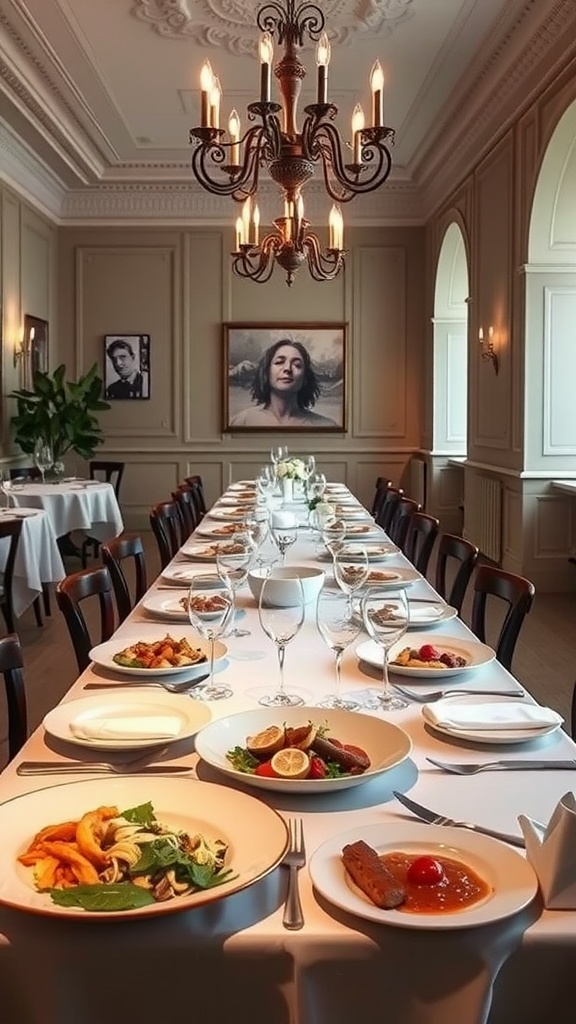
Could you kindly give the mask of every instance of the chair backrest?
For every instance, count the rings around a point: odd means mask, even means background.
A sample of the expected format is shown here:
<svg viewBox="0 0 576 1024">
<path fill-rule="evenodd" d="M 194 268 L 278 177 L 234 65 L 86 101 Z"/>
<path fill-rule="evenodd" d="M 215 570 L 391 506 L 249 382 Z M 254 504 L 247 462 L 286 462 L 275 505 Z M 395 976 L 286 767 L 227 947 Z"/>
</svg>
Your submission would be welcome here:
<svg viewBox="0 0 576 1024">
<path fill-rule="evenodd" d="M 419 572 L 426 575 L 434 544 L 439 532 L 440 524 L 438 519 L 423 512 L 413 512 L 410 518 L 405 546 L 405 554 Z"/>
<path fill-rule="evenodd" d="M 372 516 L 376 519 L 379 514 L 387 492 L 392 486 L 392 482 L 385 477 L 379 476 L 376 481 L 374 497 L 371 510 Z"/>
<path fill-rule="evenodd" d="M 202 517 L 199 512 L 196 494 L 191 486 L 186 484 L 178 487 L 172 494 L 173 500 L 178 504 L 181 516 L 184 535 L 189 536 L 196 529 Z"/>
<path fill-rule="evenodd" d="M 100 479 L 113 485 L 117 500 L 119 500 L 120 487 L 125 467 L 125 462 L 101 460 L 92 460 L 89 464 L 90 479 Z"/>
<path fill-rule="evenodd" d="M 378 499 L 379 505 L 379 509 L 375 515 L 375 522 L 388 534 L 397 508 L 404 495 L 403 489 L 385 485 L 381 494 L 375 498 L 375 503 Z"/>
<path fill-rule="evenodd" d="M 110 574 L 115 595 L 119 622 L 123 622 L 136 603 L 140 601 L 146 592 L 147 588 L 147 577 L 144 547 L 140 535 L 134 534 L 125 534 L 102 543 L 100 551 L 103 562 Z M 130 587 L 121 563 L 127 559 L 131 559 L 134 579 L 134 593 L 132 598 Z"/>
<path fill-rule="evenodd" d="M 152 507 L 149 515 L 151 527 L 156 539 L 162 568 L 166 566 L 177 553 L 183 542 L 182 521 L 179 506 L 175 501 L 158 503 Z"/>
<path fill-rule="evenodd" d="M 12 480 L 16 479 L 27 480 L 25 479 L 41 480 L 41 471 L 35 467 L 10 467 L 10 477 Z"/>
<path fill-rule="evenodd" d="M 8 552 L 2 573 L 1 584 L 0 602 L 8 633 L 15 633 L 15 625 L 12 589 L 16 555 L 23 525 L 22 519 L 14 519 L 0 522 L 0 540 L 5 539 L 9 540 Z"/>
<path fill-rule="evenodd" d="M 6 701 L 8 716 L 8 756 L 10 760 L 17 754 L 27 738 L 27 709 L 23 675 L 23 663 L 21 647 L 17 635 L 12 634 L 0 639 L 0 671 L 3 675 L 6 695 Z"/>
<path fill-rule="evenodd" d="M 196 494 L 201 519 L 207 512 L 207 507 L 204 488 L 202 478 L 199 474 L 193 474 L 185 478 L 186 479 L 185 483 L 192 487 Z"/>
<path fill-rule="evenodd" d="M 438 546 L 436 562 L 435 588 L 439 595 L 444 599 L 460 613 L 467 588 L 479 555 L 479 548 L 461 536 L 449 534 L 442 534 Z M 449 577 L 453 580 L 449 584 Z"/>
<path fill-rule="evenodd" d="M 531 581 L 493 566 L 481 565 L 476 568 L 474 580 L 474 593 L 471 620 L 472 630 L 482 642 L 486 642 L 486 622 L 487 598 L 491 596 L 504 601 L 507 607 L 495 646 L 497 658 L 504 667 L 510 670 L 517 638 L 525 616 L 529 611 L 533 603 L 535 588 Z"/>
<path fill-rule="evenodd" d="M 104 566 L 96 566 L 67 576 L 56 585 L 56 596 L 58 605 L 64 616 L 71 637 L 80 673 L 87 668 L 90 662 L 89 652 L 92 647 L 111 638 L 115 628 L 114 595 L 112 580 L 108 569 Z M 94 598 L 98 601 L 100 622 L 100 635 L 97 641 L 91 638 L 88 625 L 80 603 L 89 598 Z"/>
<path fill-rule="evenodd" d="M 411 518 L 414 512 L 421 512 L 421 506 L 417 501 L 402 496 L 397 504 L 387 532 L 391 540 L 403 551 L 405 550 L 407 536 Z"/>
</svg>

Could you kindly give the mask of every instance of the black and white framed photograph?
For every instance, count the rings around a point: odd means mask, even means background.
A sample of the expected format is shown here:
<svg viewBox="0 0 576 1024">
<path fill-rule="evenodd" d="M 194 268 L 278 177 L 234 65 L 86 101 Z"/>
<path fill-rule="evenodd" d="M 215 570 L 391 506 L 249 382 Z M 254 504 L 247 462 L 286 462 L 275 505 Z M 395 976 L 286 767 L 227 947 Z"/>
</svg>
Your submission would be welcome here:
<svg viewBox="0 0 576 1024">
<path fill-rule="evenodd" d="M 105 390 L 104 399 L 109 400 L 136 399 L 148 399 L 150 395 L 150 334 L 113 334 L 105 336 L 105 365 L 104 378 Z"/>
<path fill-rule="evenodd" d="M 23 384 L 25 388 L 32 388 L 34 376 L 36 371 L 47 372 L 48 368 L 48 354 L 49 326 L 46 320 L 30 315 L 25 313 L 24 320 L 24 331 L 23 354 L 24 358 L 23 377 Z"/>
<path fill-rule="evenodd" d="M 224 432 L 241 431 L 344 431 L 346 427 L 346 325 L 341 323 L 279 324 L 226 323 L 224 327 L 223 392 Z"/>
</svg>

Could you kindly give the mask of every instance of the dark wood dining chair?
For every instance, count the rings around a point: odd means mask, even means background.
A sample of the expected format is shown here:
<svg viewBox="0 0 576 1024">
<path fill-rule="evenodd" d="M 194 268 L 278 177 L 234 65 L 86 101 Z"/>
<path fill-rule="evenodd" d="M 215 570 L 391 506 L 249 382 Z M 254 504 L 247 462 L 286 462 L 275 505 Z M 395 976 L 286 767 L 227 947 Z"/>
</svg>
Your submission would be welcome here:
<svg viewBox="0 0 576 1024">
<path fill-rule="evenodd" d="M 66 622 L 75 652 L 79 672 L 84 671 L 90 663 L 89 653 L 92 647 L 111 638 L 115 628 L 114 591 L 109 569 L 104 566 L 96 566 L 67 576 L 56 585 L 57 602 Z M 92 638 L 81 603 L 93 598 L 99 609 L 100 628 L 98 640 Z"/>
<path fill-rule="evenodd" d="M 90 460 L 89 465 L 89 478 L 111 484 L 114 489 L 117 501 L 120 501 L 120 488 L 125 467 L 125 463 L 121 461 L 99 460 Z M 101 542 L 94 537 L 88 537 L 82 542 L 81 555 L 82 567 L 86 568 L 89 554 L 94 558 L 98 557 Z"/>
<path fill-rule="evenodd" d="M 379 476 L 376 480 L 375 490 L 371 510 L 372 515 L 376 520 L 380 512 L 387 492 L 392 486 L 392 482 L 385 477 Z"/>
<path fill-rule="evenodd" d="M 118 537 L 102 543 L 100 551 L 103 563 L 109 571 L 114 591 L 119 622 L 123 622 L 135 605 L 142 599 L 147 589 L 147 578 L 145 554 L 141 536 L 137 534 L 124 534 Z M 127 562 L 130 568 L 132 588 L 129 583 L 122 564 Z"/>
<path fill-rule="evenodd" d="M 479 556 L 479 548 L 461 536 L 449 534 L 442 534 L 439 541 L 436 557 L 435 588 L 439 595 L 460 613 L 468 585 Z"/>
<path fill-rule="evenodd" d="M 181 514 L 177 503 L 173 501 L 158 503 L 151 508 L 149 514 L 150 524 L 157 543 L 160 558 L 161 568 L 165 568 L 171 560 L 178 552 L 183 542 L 183 535 Z"/>
<path fill-rule="evenodd" d="M 476 569 L 474 579 L 474 592 L 471 619 L 471 628 L 480 641 L 486 642 L 487 626 L 487 606 L 489 597 L 497 598 L 504 603 L 506 610 L 494 645 L 497 658 L 506 669 L 510 670 L 516 642 L 525 617 L 532 606 L 535 593 L 535 586 L 527 579 L 490 565 L 479 565 Z"/>
<path fill-rule="evenodd" d="M 410 518 L 404 551 L 407 557 L 421 574 L 425 576 L 427 572 L 429 563 L 436 539 L 439 533 L 440 523 L 438 519 L 423 512 L 413 512 Z"/>
<path fill-rule="evenodd" d="M 207 513 L 207 506 L 204 487 L 202 477 L 198 474 L 193 474 L 186 477 L 186 484 L 192 487 L 196 497 L 198 510 L 201 518 Z"/>
<path fill-rule="evenodd" d="M 13 600 L 13 582 L 15 562 L 23 524 L 21 519 L 8 520 L 0 522 L 0 540 L 9 540 L 8 551 L 3 571 L 0 575 L 0 607 L 8 633 L 16 633 Z"/>
<path fill-rule="evenodd" d="M 11 760 L 19 751 L 25 742 L 28 733 L 27 720 L 27 705 L 23 674 L 23 663 L 22 652 L 19 639 L 16 634 L 11 634 L 0 639 L 0 672 L 3 676 L 5 690 L 8 721 L 8 759 Z"/>
<path fill-rule="evenodd" d="M 383 492 L 380 497 L 374 499 L 379 501 L 379 508 L 375 517 L 376 522 L 385 532 L 389 534 L 392 522 L 398 506 L 404 495 L 404 491 L 400 488 L 391 487 L 386 484 L 383 488 Z"/>
<path fill-rule="evenodd" d="M 185 484 L 178 487 L 172 494 L 172 499 L 176 502 L 179 507 L 182 522 L 183 532 L 183 536 L 187 537 L 191 535 L 201 521 L 202 516 L 199 512 L 197 498 L 193 488 L 189 485 Z"/>
<path fill-rule="evenodd" d="M 422 511 L 419 503 L 413 499 L 401 497 L 397 504 L 389 527 L 387 532 L 391 540 L 404 552 L 406 545 L 406 541 L 411 519 L 413 513 Z"/>
</svg>

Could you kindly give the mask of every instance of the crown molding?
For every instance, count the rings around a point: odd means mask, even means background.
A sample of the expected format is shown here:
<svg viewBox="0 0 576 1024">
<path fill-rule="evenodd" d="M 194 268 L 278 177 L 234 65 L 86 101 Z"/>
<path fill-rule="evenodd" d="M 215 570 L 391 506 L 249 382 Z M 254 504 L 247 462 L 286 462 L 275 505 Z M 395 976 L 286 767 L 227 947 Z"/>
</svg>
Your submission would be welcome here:
<svg viewBox="0 0 576 1024">
<path fill-rule="evenodd" d="M 0 179 L 14 191 L 51 220 L 59 221 L 66 192 L 62 184 L 56 178 L 6 125 L 0 122 Z"/>
</svg>

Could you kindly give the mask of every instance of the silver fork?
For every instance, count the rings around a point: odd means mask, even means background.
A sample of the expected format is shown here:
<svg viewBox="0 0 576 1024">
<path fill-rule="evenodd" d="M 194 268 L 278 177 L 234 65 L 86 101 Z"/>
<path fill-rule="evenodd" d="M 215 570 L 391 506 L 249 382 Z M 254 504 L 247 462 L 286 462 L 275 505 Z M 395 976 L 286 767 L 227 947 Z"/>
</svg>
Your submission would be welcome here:
<svg viewBox="0 0 576 1024">
<path fill-rule="evenodd" d="M 298 930 L 302 928 L 304 923 L 299 893 L 298 880 L 298 871 L 306 864 L 306 856 L 304 840 L 302 819 L 290 819 L 288 823 L 290 844 L 288 852 L 285 857 L 283 863 L 289 870 L 288 892 L 286 897 L 283 920 L 283 926 L 289 930 Z"/>
<path fill-rule="evenodd" d="M 479 696 L 487 695 L 506 696 L 515 697 L 519 699 L 525 696 L 524 692 L 518 689 L 514 690 L 507 689 L 503 690 L 485 690 L 458 688 L 453 688 L 441 690 L 437 690 L 426 693 L 417 692 L 393 682 L 394 689 L 409 699 L 416 702 L 425 703 L 433 702 L 449 696 L 453 694 L 473 694 Z"/>
<path fill-rule="evenodd" d="M 572 760 L 503 760 L 478 764 L 470 763 L 446 763 L 427 757 L 428 762 L 445 771 L 460 775 L 474 775 L 483 771 L 500 770 L 540 770 L 544 769 L 556 770 L 567 769 L 576 770 L 576 759 Z"/>
<path fill-rule="evenodd" d="M 157 774 L 187 771 L 192 770 L 190 765 L 173 765 L 151 764 L 151 760 L 164 754 L 169 747 L 165 745 L 150 749 L 144 754 L 140 753 L 138 757 L 119 762 L 97 761 L 75 761 L 71 760 L 58 762 L 54 761 L 23 761 L 16 767 L 17 774 L 23 776 L 53 774 L 82 774 L 86 773 L 125 774 L 136 772 L 143 774 Z"/>
</svg>

